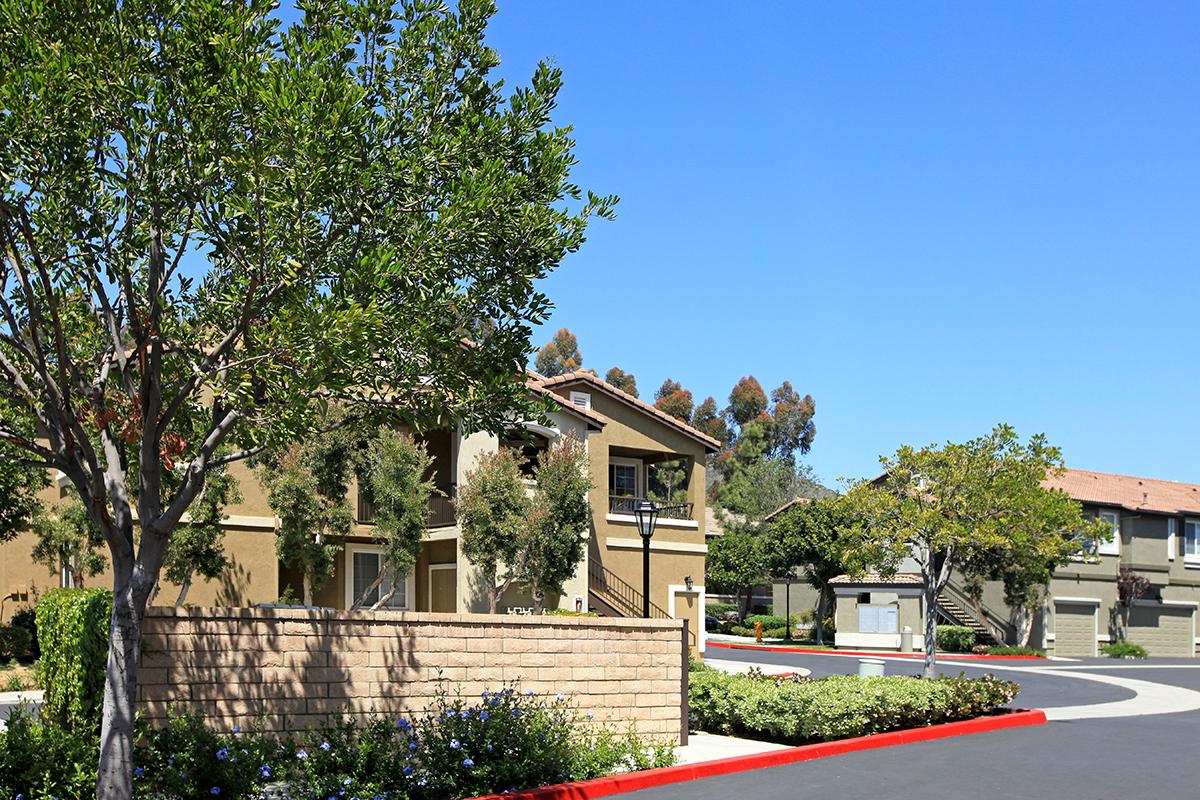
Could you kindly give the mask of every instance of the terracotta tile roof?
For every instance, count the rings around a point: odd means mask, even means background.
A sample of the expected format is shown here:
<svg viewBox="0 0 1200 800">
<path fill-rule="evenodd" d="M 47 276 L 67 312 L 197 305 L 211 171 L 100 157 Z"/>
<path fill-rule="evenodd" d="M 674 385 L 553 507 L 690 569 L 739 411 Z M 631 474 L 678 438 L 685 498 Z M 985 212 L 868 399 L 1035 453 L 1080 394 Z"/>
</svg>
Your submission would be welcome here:
<svg viewBox="0 0 1200 800">
<path fill-rule="evenodd" d="M 649 415 L 703 444 L 711 452 L 716 452 L 722 449 L 721 442 L 674 417 L 606 382 L 595 374 L 581 370 L 577 370 L 572 372 L 550 378 L 536 376 L 541 379 L 537 385 L 547 389 L 578 383 L 586 383 L 640 411 Z"/>
<path fill-rule="evenodd" d="M 812 502 L 812 498 L 797 496 L 764 517 L 764 521 L 769 521 L 778 515 L 795 506 L 801 504 L 806 504 Z"/>
<path fill-rule="evenodd" d="M 526 383 L 530 390 L 539 396 L 549 399 L 565 411 L 583 419 L 596 429 L 602 429 L 607 423 L 607 419 L 595 412 L 578 406 L 541 385 L 545 378 L 532 370 L 527 370 L 527 378 Z"/>
<path fill-rule="evenodd" d="M 1061 489 L 1071 497 L 1082 502 L 1119 507 L 1127 510 L 1169 514 L 1200 513 L 1200 485 L 1157 479 L 1145 478 L 1072 469 L 1067 469 L 1060 475 L 1050 477 L 1042 483 L 1047 487 Z"/>
<path fill-rule="evenodd" d="M 924 581 L 922 575 L 909 573 L 898 573 L 890 578 L 886 578 L 876 573 L 869 573 L 856 577 L 845 575 L 838 576 L 830 580 L 830 584 L 850 585 L 881 585 L 885 586 L 898 585 L 909 585 L 924 586 Z"/>
</svg>

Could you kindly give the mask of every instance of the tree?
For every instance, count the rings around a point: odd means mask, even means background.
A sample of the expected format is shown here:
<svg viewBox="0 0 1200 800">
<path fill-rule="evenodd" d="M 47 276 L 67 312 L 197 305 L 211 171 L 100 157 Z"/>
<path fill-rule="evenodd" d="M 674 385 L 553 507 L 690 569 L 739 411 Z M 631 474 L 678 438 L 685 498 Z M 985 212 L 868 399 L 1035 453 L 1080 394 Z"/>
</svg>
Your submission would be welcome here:
<svg viewBox="0 0 1200 800">
<path fill-rule="evenodd" d="M 540 614 L 546 595 L 562 593 L 564 582 L 574 575 L 585 553 L 587 532 L 591 521 L 591 512 L 587 497 L 592 485 L 587 473 L 587 452 L 575 436 L 566 435 L 541 455 L 535 474 L 536 484 L 517 560 L 520 584 L 530 593 L 535 611 Z"/>
<path fill-rule="evenodd" d="M 715 399 L 709 396 L 696 407 L 692 417 L 692 426 L 698 430 L 718 440 L 724 445 L 728 444 L 730 437 L 730 431 L 723 417 L 719 413 Z"/>
<path fill-rule="evenodd" d="M 761 385 L 753 375 L 741 378 L 731 390 L 727 412 L 732 422 L 739 428 L 744 426 L 766 413 L 768 405 L 767 397 Z"/>
<path fill-rule="evenodd" d="M 768 450 L 771 454 L 786 461 L 794 461 L 796 450 L 803 454 L 808 453 L 816 434 L 815 425 L 812 420 L 815 413 L 815 402 L 810 394 L 801 398 L 788 381 L 784 381 L 781 386 L 771 392 L 772 407 L 770 416 L 769 435 L 770 441 Z"/>
<path fill-rule="evenodd" d="M 348 498 L 354 455 L 353 433 L 346 427 L 342 426 L 311 438 L 303 444 L 292 445 L 276 455 L 262 459 L 259 474 L 268 495 L 268 501 L 279 520 L 275 542 L 277 554 L 282 564 L 301 571 L 303 586 L 303 601 L 306 606 L 314 605 L 316 595 L 334 574 L 337 557 L 352 526 L 353 515 Z"/>
<path fill-rule="evenodd" d="M 1128 634 L 1130 617 L 1134 604 L 1151 590 L 1152 586 L 1151 581 L 1144 576 L 1130 569 L 1122 568 L 1119 572 L 1117 581 L 1118 595 L 1118 606 L 1120 610 L 1120 627 L 1122 640 L 1126 640 Z"/>
<path fill-rule="evenodd" d="M 416 562 L 429 518 L 429 497 L 437 492 L 432 480 L 426 477 L 430 472 L 431 459 L 426 449 L 409 435 L 384 427 L 371 436 L 358 471 L 360 490 L 365 492 L 374 508 L 372 538 L 382 549 L 381 569 L 375 580 L 354 603 L 352 607 L 360 607 L 388 575 L 406 575 Z M 381 594 L 372 606 L 374 610 L 387 603 L 397 590 L 394 580 L 390 590 Z"/>
<path fill-rule="evenodd" d="M 749 614 L 753 587 L 764 579 L 766 570 L 762 546 L 753 526 L 732 518 L 726 518 L 721 521 L 724 533 L 711 541 L 706 559 L 706 586 L 711 591 L 720 591 L 732 593 L 741 600 L 741 618 Z"/>
<path fill-rule="evenodd" d="M 534 286 L 582 243 L 590 216 L 610 216 L 614 199 L 584 195 L 568 178 L 575 161 L 569 128 L 552 121 L 562 73 L 541 63 L 528 86 L 508 93 L 495 73 L 499 57 L 483 40 L 493 5 L 486 0 L 392 5 L 381 0 L 314 0 L 295 24 L 280 25 L 272 1 L 163 3 L 102 1 L 3 7 L 0 24 L 0 392 L 0 459 L 31 470 L 61 470 L 99 528 L 110 550 L 115 592 L 101 736 L 98 798 L 128 798 L 132 791 L 133 725 L 143 614 L 182 516 L 200 495 L 209 471 L 267 448 L 301 440 L 317 428 L 327 402 L 394 410 L 414 419 L 453 418 L 468 430 L 500 430 L 508 418 L 534 414 L 525 385 L 512 379 L 529 359 L 531 327 L 545 322 L 551 304 Z M 163 477 L 182 464 L 179 483 L 167 490 Z"/>
<path fill-rule="evenodd" d="M 461 545 L 464 556 L 483 573 L 488 583 L 489 612 L 495 613 L 500 598 L 517 577 L 518 558 L 530 506 L 517 458 L 510 450 L 502 449 L 497 452 L 480 454 L 475 467 L 466 474 L 466 486 L 460 488 L 455 506 L 458 520 L 462 530 Z"/>
<path fill-rule="evenodd" d="M 635 377 L 632 373 L 628 373 L 617 367 L 613 367 L 605 374 L 605 381 L 635 398 L 639 396 Z"/>
<path fill-rule="evenodd" d="M 767 569 L 773 576 L 791 578 L 799 568 L 818 593 L 814 635 L 818 644 L 824 644 L 824 618 L 833 598 L 830 583 L 832 579 L 845 573 L 858 571 L 859 567 L 854 560 L 853 538 L 854 522 L 852 511 L 840 497 L 831 497 L 806 503 L 797 503 L 767 523 L 762 543 Z"/>
<path fill-rule="evenodd" d="M 31 528 L 37 539 L 31 553 L 34 562 L 45 565 L 51 573 L 60 576 L 66 571 L 70 578 L 70 585 L 74 587 L 84 587 L 85 579 L 101 573 L 107 565 L 107 560 L 101 551 L 104 546 L 102 535 L 81 503 L 74 498 L 47 511 L 37 510 L 31 518 Z"/>
<path fill-rule="evenodd" d="M 816 483 L 806 465 L 799 468 L 781 459 L 768 458 L 734 463 L 722 462 L 719 467 L 728 476 L 715 487 L 714 498 L 719 506 L 727 510 L 759 521 L 797 496 L 818 497 L 829 493 Z"/>
<path fill-rule="evenodd" d="M 227 505 L 240 502 L 242 498 L 237 481 L 226 469 L 216 469 L 209 473 L 199 499 L 193 504 L 188 523 L 179 527 L 171 537 L 163 566 L 164 576 L 181 587 L 174 604 L 178 607 L 184 605 L 194 576 L 198 574 L 207 581 L 217 578 L 231 565 L 222 548 L 224 509 Z"/>
<path fill-rule="evenodd" d="M 687 424 L 691 422 L 694 405 L 692 393 L 681 386 L 678 381 L 667 378 L 655 393 L 655 407 L 665 413 L 677 418 Z"/>
<path fill-rule="evenodd" d="M 30 528 L 33 522 L 44 510 L 37 493 L 47 485 L 47 473 L 43 470 L 31 469 L 18 459 L 0 457 L 0 543 L 11 540 L 19 533 Z M 20 425 L 19 416 L 7 407 L 6 400 L 0 392 L 0 420 L 14 420 Z M 32 439 L 35 432 L 33 428 L 27 426 L 22 433 Z M 3 440 L 0 440 L 0 455 L 11 454 L 12 450 L 5 450 Z"/>
<path fill-rule="evenodd" d="M 936 677 L 936 602 L 956 567 L 988 553 L 1002 559 L 1019 542 L 1076 534 L 1060 527 L 1064 520 L 1058 513 L 1047 515 L 1047 508 L 1057 509 L 1061 502 L 1047 496 L 1056 492 L 1040 485 L 1047 475 L 1062 469 L 1061 453 L 1039 433 L 1023 445 L 1010 425 L 998 425 L 990 434 L 963 443 L 919 448 L 903 446 L 892 456 L 879 459 L 885 474 L 874 481 L 858 481 L 848 492 L 847 501 L 856 521 L 856 557 L 886 574 L 894 574 L 902 559 L 912 556 L 922 571 L 925 615 L 925 676 Z"/>
<path fill-rule="evenodd" d="M 544 376 L 552 377 L 568 373 L 579 369 L 583 362 L 582 355 L 579 349 L 575 335 L 568 329 L 564 327 L 559 329 L 552 340 L 545 345 L 538 351 L 535 361 L 535 370 Z"/>
</svg>

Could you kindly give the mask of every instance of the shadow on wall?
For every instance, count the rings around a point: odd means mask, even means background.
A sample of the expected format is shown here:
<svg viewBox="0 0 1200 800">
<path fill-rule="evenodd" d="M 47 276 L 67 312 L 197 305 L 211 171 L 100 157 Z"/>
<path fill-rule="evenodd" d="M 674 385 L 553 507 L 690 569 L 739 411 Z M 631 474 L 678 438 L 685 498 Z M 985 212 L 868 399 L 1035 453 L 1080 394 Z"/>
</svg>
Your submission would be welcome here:
<svg viewBox="0 0 1200 800">
<path fill-rule="evenodd" d="M 240 563 L 234 561 L 217 579 L 220 585 L 216 594 L 216 601 L 218 605 L 231 607 L 248 605 L 250 601 L 248 595 L 251 582 L 251 573 Z"/>
</svg>

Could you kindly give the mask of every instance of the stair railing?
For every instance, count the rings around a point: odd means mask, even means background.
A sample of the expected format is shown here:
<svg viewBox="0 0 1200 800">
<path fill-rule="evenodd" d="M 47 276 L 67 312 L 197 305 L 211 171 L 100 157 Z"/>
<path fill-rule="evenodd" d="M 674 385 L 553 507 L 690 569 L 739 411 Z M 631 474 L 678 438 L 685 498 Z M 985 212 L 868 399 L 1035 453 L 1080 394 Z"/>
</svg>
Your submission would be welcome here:
<svg viewBox="0 0 1200 800">
<path fill-rule="evenodd" d="M 972 601 L 956 587 L 948 583 L 944 588 L 942 594 L 955 603 L 969 619 L 975 622 L 986 630 L 996 642 L 1003 644 L 1008 641 L 1009 629 L 1012 625 L 985 606 L 982 607 L 983 617 L 979 615 Z"/>
</svg>

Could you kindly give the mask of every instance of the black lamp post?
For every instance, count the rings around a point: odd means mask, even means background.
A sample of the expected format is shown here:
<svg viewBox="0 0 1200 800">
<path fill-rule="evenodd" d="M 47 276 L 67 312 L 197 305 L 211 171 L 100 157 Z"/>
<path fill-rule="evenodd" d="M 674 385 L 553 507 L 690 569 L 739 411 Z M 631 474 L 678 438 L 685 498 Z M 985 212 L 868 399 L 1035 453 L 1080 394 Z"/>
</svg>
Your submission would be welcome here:
<svg viewBox="0 0 1200 800">
<path fill-rule="evenodd" d="M 639 533 L 642 537 L 643 549 L 643 618 L 650 618 L 650 543 L 659 511 L 656 504 L 650 500 L 640 500 L 635 506 L 634 513 Z"/>
</svg>

